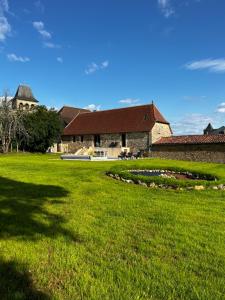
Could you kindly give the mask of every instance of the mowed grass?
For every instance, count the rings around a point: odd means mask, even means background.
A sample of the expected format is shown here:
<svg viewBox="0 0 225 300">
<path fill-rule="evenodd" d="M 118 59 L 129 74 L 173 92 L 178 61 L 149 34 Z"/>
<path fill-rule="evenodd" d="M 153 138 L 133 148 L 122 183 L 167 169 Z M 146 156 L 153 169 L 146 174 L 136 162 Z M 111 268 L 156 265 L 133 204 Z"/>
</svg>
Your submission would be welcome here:
<svg viewBox="0 0 225 300">
<path fill-rule="evenodd" d="M 181 191 L 149 189 L 141 186 L 125 184 L 105 176 L 105 172 L 116 165 L 134 165 L 156 167 L 160 165 L 185 167 L 208 172 L 225 177 L 225 165 L 155 160 L 148 160 L 116 162 L 86 162 L 60 161 L 56 155 L 22 155 L 0 155 L 0 299 L 129 299 L 225 299 L 225 192 L 212 190 L 202 191 Z"/>
</svg>

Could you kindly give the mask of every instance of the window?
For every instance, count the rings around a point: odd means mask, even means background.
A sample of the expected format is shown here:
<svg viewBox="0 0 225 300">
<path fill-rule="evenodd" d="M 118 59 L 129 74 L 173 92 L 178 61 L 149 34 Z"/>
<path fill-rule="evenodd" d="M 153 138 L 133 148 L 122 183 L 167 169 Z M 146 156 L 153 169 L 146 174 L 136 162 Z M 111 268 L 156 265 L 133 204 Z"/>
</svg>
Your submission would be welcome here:
<svg viewBox="0 0 225 300">
<path fill-rule="evenodd" d="M 84 138 L 84 137 L 85 136 L 81 135 L 80 139 L 83 144 Z"/>
<path fill-rule="evenodd" d="M 73 136 L 73 142 L 76 142 L 77 138 L 76 140 L 76 136 Z"/>
<path fill-rule="evenodd" d="M 25 106 L 26 110 L 29 110 L 29 104 L 26 104 Z"/>
<path fill-rule="evenodd" d="M 121 135 L 122 143 L 122 147 L 126 147 L 127 143 L 126 145 L 126 133 L 124 133 Z"/>
<path fill-rule="evenodd" d="M 94 138 L 94 146 L 96 147 L 100 147 L 100 141 L 101 143 L 100 136 L 101 135 L 95 135 Z"/>
<path fill-rule="evenodd" d="M 20 103 L 19 105 L 19 109 L 22 110 L 23 110 L 23 103 Z"/>
</svg>

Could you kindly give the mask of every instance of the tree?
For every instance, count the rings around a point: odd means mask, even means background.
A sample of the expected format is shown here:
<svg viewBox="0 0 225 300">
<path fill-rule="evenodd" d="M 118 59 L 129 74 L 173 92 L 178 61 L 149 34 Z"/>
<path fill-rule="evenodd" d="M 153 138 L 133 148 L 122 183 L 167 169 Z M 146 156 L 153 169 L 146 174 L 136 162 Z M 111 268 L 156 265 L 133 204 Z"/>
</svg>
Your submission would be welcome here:
<svg viewBox="0 0 225 300">
<path fill-rule="evenodd" d="M 16 140 L 17 135 L 23 135 L 25 138 L 27 135 L 26 131 L 24 127 L 24 112 L 20 111 L 16 111 L 12 109 L 11 101 L 9 99 L 8 101 L 8 96 L 7 92 L 6 92 L 0 104 L 0 139 L 3 153 L 7 153 L 9 152 L 9 148 L 12 143 L 13 140 Z"/>
<path fill-rule="evenodd" d="M 49 147 L 50 147 L 56 142 L 58 142 L 62 131 L 62 127 L 60 119 L 58 113 L 53 109 L 48 110 L 45 106 L 38 106 L 30 113 L 25 116 L 24 123 L 26 130 L 28 133 L 28 139 L 21 142 L 21 146 L 24 150 L 32 152 L 38 152 L 45 153 Z"/>
</svg>

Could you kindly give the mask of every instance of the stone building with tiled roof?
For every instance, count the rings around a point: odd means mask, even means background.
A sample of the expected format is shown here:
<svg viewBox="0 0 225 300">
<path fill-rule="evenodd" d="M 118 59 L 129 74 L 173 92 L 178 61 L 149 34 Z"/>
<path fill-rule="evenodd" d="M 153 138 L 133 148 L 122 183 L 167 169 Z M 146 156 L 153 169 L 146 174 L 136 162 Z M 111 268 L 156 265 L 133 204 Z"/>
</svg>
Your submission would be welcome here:
<svg viewBox="0 0 225 300">
<path fill-rule="evenodd" d="M 163 137 L 171 136 L 172 132 L 170 125 L 159 111 L 156 106 L 153 104 L 116 109 L 92 112 L 88 112 L 80 111 L 66 127 L 65 127 L 62 138 L 63 143 L 68 145 L 72 152 L 82 147 L 105 148 L 117 148 L 119 152 L 123 148 L 127 148 L 130 152 L 144 151 L 148 151 L 152 143 Z"/>
</svg>

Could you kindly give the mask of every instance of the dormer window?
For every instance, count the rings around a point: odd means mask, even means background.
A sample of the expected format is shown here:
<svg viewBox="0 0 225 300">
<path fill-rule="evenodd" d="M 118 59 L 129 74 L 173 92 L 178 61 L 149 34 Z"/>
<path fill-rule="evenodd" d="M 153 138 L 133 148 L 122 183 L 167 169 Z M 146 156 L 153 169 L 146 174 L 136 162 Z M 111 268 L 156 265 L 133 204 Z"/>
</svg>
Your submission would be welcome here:
<svg viewBox="0 0 225 300">
<path fill-rule="evenodd" d="M 150 115 L 146 114 L 145 113 L 144 118 L 145 121 L 150 120 L 149 116 Z"/>
</svg>

